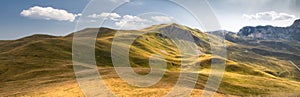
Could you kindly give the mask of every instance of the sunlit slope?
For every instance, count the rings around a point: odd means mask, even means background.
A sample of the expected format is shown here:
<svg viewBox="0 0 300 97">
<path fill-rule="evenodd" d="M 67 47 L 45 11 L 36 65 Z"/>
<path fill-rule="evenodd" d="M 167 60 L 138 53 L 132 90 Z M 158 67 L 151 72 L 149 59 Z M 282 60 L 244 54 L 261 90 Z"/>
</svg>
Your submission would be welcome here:
<svg viewBox="0 0 300 97">
<path fill-rule="evenodd" d="M 251 47 L 237 44 L 232 42 L 226 41 L 228 48 L 228 58 L 226 66 L 226 71 L 228 72 L 224 78 L 224 82 L 221 86 L 220 91 L 226 93 L 230 92 L 237 95 L 249 95 L 264 94 L 269 92 L 273 92 L 283 90 L 298 90 L 298 83 L 294 82 L 293 79 L 297 80 L 299 76 L 299 72 L 288 61 L 279 59 L 275 57 L 265 56 L 256 53 L 251 51 Z M 124 36 L 130 35 L 138 37 L 130 46 L 130 55 L 131 65 L 134 67 L 149 67 L 148 62 L 152 54 L 159 54 L 164 56 L 168 65 L 169 70 L 179 70 L 181 65 L 181 60 L 190 60 L 190 62 L 200 62 L 201 67 L 202 67 L 201 71 L 209 70 L 210 66 L 211 59 L 209 38 L 207 34 L 198 30 L 192 29 L 181 25 L 173 24 L 167 24 L 155 26 L 138 31 L 119 31 L 117 32 L 126 35 Z M 189 58 L 185 58 L 179 54 L 179 50 L 171 39 L 163 35 L 161 31 L 166 31 L 174 31 L 183 30 L 187 33 L 191 33 L 194 39 L 196 44 L 200 47 L 195 49 L 203 53 L 199 57 Z M 113 41 L 113 38 L 117 38 L 119 37 L 106 36 L 98 39 L 98 42 L 102 45 L 98 45 L 101 50 L 98 55 L 97 58 L 99 65 L 104 64 L 111 64 L 111 61 L 104 61 L 110 58 L 110 46 L 105 46 L 105 44 L 108 45 Z M 266 81 L 271 81 L 274 83 L 265 83 L 259 85 L 261 86 L 254 87 L 263 80 Z M 137 36 L 141 33 L 146 32 L 144 31 L 152 32 L 147 34 L 143 34 L 142 36 Z M 237 84 L 230 84 L 233 80 L 237 81 Z M 212 35 L 211 39 L 215 39 L 220 38 Z M 123 44 L 125 50 L 128 44 Z M 242 90 L 236 91 L 236 89 L 244 89 Z M 293 85 L 287 83 L 295 83 Z M 288 81 L 292 78 L 291 82 Z M 103 55 L 103 51 L 106 52 Z M 239 77 L 231 78 L 235 76 Z M 283 82 L 282 79 L 286 79 Z M 171 34 L 173 32 L 168 32 Z M 118 42 L 121 44 L 123 42 Z M 256 80 L 251 80 L 254 78 Z M 119 48 L 122 49 L 122 46 Z"/>
<path fill-rule="evenodd" d="M 164 61 L 167 65 L 169 73 L 165 75 L 162 81 L 166 83 L 171 82 L 176 82 L 176 77 L 183 64 L 181 64 L 182 59 L 190 64 L 200 63 L 201 68 L 199 70 L 201 73 L 197 84 L 196 89 L 202 90 L 209 74 L 211 59 L 225 59 L 221 57 L 212 57 L 210 48 L 218 43 L 210 43 L 210 39 L 221 40 L 221 37 L 203 32 L 182 25 L 174 24 L 164 24 L 162 25 L 157 25 L 140 30 L 115 30 L 107 28 L 93 29 L 94 28 L 86 29 L 75 33 L 83 37 L 93 35 L 95 32 L 100 31 L 96 39 L 95 50 L 97 65 L 100 67 L 112 67 L 111 54 L 112 43 L 117 44 L 118 50 L 120 52 L 129 48 L 129 55 L 130 65 L 135 68 L 142 68 L 149 67 L 149 59 L 154 53 L 162 56 L 166 59 L 157 59 Z M 72 63 L 72 39 L 73 33 L 64 37 L 58 37 L 43 35 L 36 35 L 18 40 L 10 41 L 0 41 L 0 61 L 0 81 L 5 83 L 15 81 L 26 81 L 29 79 L 33 79 L 37 80 L 41 79 L 46 80 L 54 80 L 54 83 L 59 83 L 65 80 L 74 80 L 74 77 Z M 292 94 L 300 90 L 300 85 L 297 81 L 299 77 L 299 73 L 291 63 L 286 60 L 270 55 L 266 56 L 258 53 L 253 50 L 257 46 L 245 45 L 226 41 L 227 49 L 226 72 L 219 90 L 218 93 L 242 96 L 257 95 L 265 95 L 277 93 L 283 93 L 287 92 Z M 181 42 L 189 44 L 195 43 L 194 51 L 200 54 L 197 56 L 183 56 L 177 46 Z M 174 40 L 171 35 L 175 35 L 190 35 L 193 39 L 178 38 Z M 133 44 L 127 44 L 121 41 L 114 41 L 114 39 L 119 39 L 125 41 L 133 40 Z M 141 74 L 146 74 L 149 72 L 141 72 Z M 271 50 L 265 50 L 265 52 L 271 52 Z M 104 73 L 109 76 L 111 73 Z M 173 87 L 171 85 L 167 87 Z"/>
<path fill-rule="evenodd" d="M 210 48 L 210 39 L 216 39 L 221 38 L 216 36 L 210 35 L 211 37 L 208 36 L 209 34 L 177 24 L 166 24 L 162 25 L 159 25 L 144 29 L 140 31 L 117 31 L 125 36 L 137 36 L 135 37 L 129 37 L 134 39 L 127 39 L 135 41 L 131 44 L 122 44 L 125 50 L 128 45 L 130 45 L 130 57 L 132 61 L 131 65 L 136 66 L 147 66 L 148 61 L 149 57 L 153 54 L 159 54 L 164 56 L 169 66 L 178 68 L 177 67 L 181 66 L 181 60 L 194 60 L 191 62 L 200 62 L 203 67 L 209 67 L 211 59 Z M 286 60 L 279 59 L 275 57 L 268 56 L 264 56 L 256 53 L 251 50 L 256 47 L 250 46 L 242 45 L 226 41 L 227 45 L 227 53 L 228 57 L 227 71 L 234 72 L 243 73 L 247 74 L 248 73 L 262 75 L 267 74 L 267 76 L 283 77 L 287 77 L 291 78 L 296 77 L 295 75 L 299 74 L 295 67 Z M 172 30 L 176 32 L 179 28 L 183 34 L 188 34 L 192 35 L 194 41 L 189 41 L 196 44 L 197 44 L 198 48 L 193 48 L 201 53 L 199 57 L 195 58 L 191 58 L 183 59 L 184 57 L 180 55 L 177 45 L 174 41 L 166 36 L 162 31 L 167 31 L 167 33 L 172 34 Z M 96 52 L 99 65 L 106 65 L 111 64 L 111 61 L 108 63 L 103 62 L 110 59 L 111 44 L 114 38 L 118 38 L 120 37 L 109 36 L 105 36 L 101 37 L 101 34 L 98 39 L 97 49 L 101 50 Z M 138 35 L 145 32 L 150 32 L 140 36 Z M 122 42 L 114 42 L 117 44 Z M 116 32 L 112 33 L 113 36 Z"/>
</svg>

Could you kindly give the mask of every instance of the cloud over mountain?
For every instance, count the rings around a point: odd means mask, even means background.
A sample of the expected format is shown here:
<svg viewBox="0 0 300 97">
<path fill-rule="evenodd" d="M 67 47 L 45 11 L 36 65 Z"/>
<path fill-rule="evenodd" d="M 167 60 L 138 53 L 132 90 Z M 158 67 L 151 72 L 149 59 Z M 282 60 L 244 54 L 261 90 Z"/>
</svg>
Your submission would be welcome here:
<svg viewBox="0 0 300 97">
<path fill-rule="evenodd" d="M 127 15 L 125 15 L 120 21 L 116 22 L 115 21 L 115 25 L 124 29 L 136 29 L 146 27 L 150 25 L 148 24 L 152 22 L 151 21 L 147 19 L 142 18 L 137 16 Z"/>
<path fill-rule="evenodd" d="M 104 12 L 100 14 L 92 14 L 88 16 L 89 18 L 100 19 L 98 18 L 102 19 L 100 18 L 113 20 L 115 21 L 119 19 L 120 18 L 122 17 L 118 14 L 116 13 L 108 13 Z"/>
<path fill-rule="evenodd" d="M 286 13 L 279 13 L 274 11 L 270 11 L 268 12 L 261 12 L 254 14 L 250 15 L 248 14 L 244 14 L 243 17 L 244 19 L 251 20 L 266 21 L 280 21 L 295 20 L 296 18 L 296 16 L 295 15 L 291 15 Z"/>
<path fill-rule="evenodd" d="M 166 23 L 167 22 L 171 22 L 173 18 L 172 17 L 164 16 L 153 16 L 150 18 L 157 22 Z"/>
<path fill-rule="evenodd" d="M 53 20 L 64 21 L 68 21 L 73 22 L 76 18 L 77 17 L 82 15 L 80 14 L 74 14 L 62 9 L 57 9 L 50 7 L 45 7 L 36 6 L 32 7 L 26 10 L 24 10 L 19 14 L 25 17 L 27 17 L 35 19 Z"/>
<path fill-rule="evenodd" d="M 155 15 L 139 16 L 127 14 L 122 15 L 118 13 L 110 12 L 103 12 L 99 14 L 95 13 L 94 13 L 87 15 L 88 21 L 91 23 L 98 23 L 98 21 L 103 20 L 110 21 L 106 23 L 113 23 L 109 25 L 114 25 L 115 28 L 125 29 L 129 30 L 140 29 L 151 26 L 152 25 L 167 23 L 173 22 L 173 17 L 161 15 Z"/>
</svg>

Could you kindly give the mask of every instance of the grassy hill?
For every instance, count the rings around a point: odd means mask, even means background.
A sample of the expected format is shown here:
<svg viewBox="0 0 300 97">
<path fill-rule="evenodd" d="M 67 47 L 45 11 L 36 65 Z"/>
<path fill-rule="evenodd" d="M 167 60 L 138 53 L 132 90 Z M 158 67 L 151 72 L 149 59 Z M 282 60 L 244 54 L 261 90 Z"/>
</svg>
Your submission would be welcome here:
<svg viewBox="0 0 300 97">
<path fill-rule="evenodd" d="M 140 95 L 150 95 L 154 96 L 163 89 L 160 85 L 167 84 L 166 88 L 171 88 L 177 80 L 179 73 L 182 60 L 186 60 L 191 63 L 195 63 L 200 62 L 201 67 L 199 77 L 195 91 L 201 91 L 204 87 L 210 71 L 210 63 L 213 58 L 222 60 L 224 58 L 216 57 L 212 57 L 210 47 L 217 43 L 210 43 L 209 37 L 213 37 L 213 39 L 221 39 L 218 35 L 207 33 L 178 24 L 162 24 L 139 30 L 115 30 L 107 28 L 89 28 L 74 33 L 80 34 L 83 38 L 94 32 L 100 31 L 97 37 L 97 41 L 95 45 L 95 50 L 97 65 L 106 72 L 104 76 L 111 76 L 104 79 L 110 87 L 119 95 L 125 95 L 121 93 L 128 92 L 116 89 L 121 87 L 111 85 L 110 80 L 120 80 L 119 86 L 125 85 L 123 88 L 137 90 L 141 88 L 135 88 L 121 81 L 112 68 L 111 53 L 111 45 L 114 38 L 122 39 L 123 41 L 127 41 L 135 36 L 139 38 L 134 40 L 132 45 L 125 44 L 121 41 L 116 41 L 117 44 L 120 44 L 119 49 L 121 50 L 130 47 L 129 55 L 131 66 L 135 68 L 138 73 L 145 74 L 149 71 L 144 69 L 149 67 L 149 59 L 152 54 L 159 54 L 165 56 L 168 69 L 164 77 L 158 85 L 141 90 L 145 93 Z M 300 89 L 300 72 L 289 62 L 290 60 L 297 64 L 300 64 L 300 59 L 299 55 L 300 47 L 298 44 L 291 41 L 258 41 L 260 42 L 240 41 L 236 42 L 226 40 L 227 49 L 226 72 L 217 94 L 221 96 L 227 95 L 234 96 L 256 96 L 279 95 L 295 95 Z M 25 95 L 38 96 L 43 94 L 43 92 L 33 92 L 35 87 L 45 87 L 62 88 L 66 85 L 52 85 L 72 81 L 67 87 L 74 86 L 70 88 L 70 94 L 77 90 L 76 94 L 82 95 L 75 82 L 72 63 L 72 39 L 73 33 L 64 37 L 60 37 L 45 35 L 35 35 L 16 40 L 8 41 L 0 41 L 0 86 L 5 86 L 0 88 L 3 91 L 0 96 L 20 96 Z M 182 35 L 191 34 L 195 41 L 197 46 L 197 50 L 203 53 L 199 56 L 190 58 L 180 55 L 179 51 L 175 44 L 176 41 L 173 40 L 167 35 L 176 34 Z M 22 88 L 33 88 L 33 91 L 22 91 Z M 179 37 L 178 41 L 191 42 Z M 122 33 L 116 37 L 116 32 Z M 147 90 L 154 91 L 148 94 Z M 130 92 L 130 95 L 137 95 Z M 62 89 L 65 92 L 69 90 Z M 18 82 L 18 85 L 13 84 Z M 142 33 L 150 32 L 146 34 Z M 46 89 L 50 91 L 52 89 Z"/>
</svg>

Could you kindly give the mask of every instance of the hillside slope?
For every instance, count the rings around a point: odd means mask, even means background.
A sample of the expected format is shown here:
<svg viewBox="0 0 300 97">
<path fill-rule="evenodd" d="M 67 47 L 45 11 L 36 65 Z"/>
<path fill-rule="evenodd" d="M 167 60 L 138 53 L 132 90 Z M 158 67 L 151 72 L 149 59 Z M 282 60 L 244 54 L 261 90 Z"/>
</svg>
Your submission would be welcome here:
<svg viewBox="0 0 300 97">
<path fill-rule="evenodd" d="M 95 51 L 97 64 L 100 68 L 108 68 L 112 66 L 111 55 L 111 44 L 116 37 L 124 41 L 127 41 L 135 36 L 137 37 L 132 45 L 125 44 L 121 41 L 116 41 L 117 44 L 124 45 L 119 47 L 120 50 L 130 47 L 130 61 L 131 65 L 143 74 L 149 73 L 140 68 L 145 68 L 149 67 L 149 59 L 152 54 L 159 54 L 165 57 L 168 68 L 168 72 L 163 79 L 161 83 L 172 82 L 176 82 L 178 74 L 181 64 L 181 60 L 187 60 L 192 63 L 200 62 L 201 67 L 198 82 L 196 88 L 198 90 L 202 90 L 209 74 L 211 60 L 212 60 L 210 47 L 216 44 L 210 42 L 209 37 L 216 39 L 222 39 L 218 35 L 210 34 L 178 24 L 162 24 L 139 30 L 115 30 L 107 28 L 102 28 L 98 29 L 94 28 L 85 29 L 81 31 L 75 32 L 83 37 L 96 31 L 100 31 L 99 35 L 98 33 Z M 220 94 L 228 95 L 247 96 L 279 94 L 284 95 L 284 93 L 293 95 L 300 90 L 300 81 L 299 83 L 300 74 L 297 70 L 294 65 L 288 61 L 291 60 L 298 64 L 298 55 L 299 46 L 290 41 L 274 41 L 260 40 L 259 43 L 243 40 L 236 38 L 240 41 L 235 42 L 231 41 L 226 41 L 227 49 L 226 72 L 218 92 Z M 14 95 L 18 96 L 22 95 L 33 94 L 29 92 L 16 91 L 22 93 L 9 93 L 9 90 L 4 89 L 5 87 L 13 87 L 24 88 L 21 86 L 34 87 L 38 85 L 43 84 L 50 86 L 55 83 L 61 83 L 67 81 L 74 81 L 74 76 L 72 62 L 72 39 L 73 33 L 64 37 L 59 37 L 44 35 L 35 35 L 17 40 L 9 41 L 0 41 L 0 84 L 6 86 L 1 88 L 4 92 L 0 94 L 5 96 Z M 188 58 L 181 56 L 173 40 L 167 36 L 173 34 L 184 35 L 191 34 L 194 39 L 197 46 L 196 50 L 202 55 L 192 58 Z M 41 83 L 30 85 L 21 82 L 27 82 L 34 81 Z M 286 45 L 285 48 L 278 48 L 274 43 Z M 113 71 L 107 71 L 104 76 L 114 75 Z M 15 87 L 12 83 L 20 83 Z M 116 32 L 122 32 L 117 37 Z M 178 38 L 179 41 L 185 38 Z M 119 79 L 117 76 L 112 79 Z M 154 91 L 159 93 L 159 89 Z M 123 91 L 115 91 L 121 93 Z M 291 49 L 296 51 L 289 51 Z M 150 32 L 146 34 L 142 33 Z M 171 87 L 172 85 L 167 86 Z"/>
</svg>

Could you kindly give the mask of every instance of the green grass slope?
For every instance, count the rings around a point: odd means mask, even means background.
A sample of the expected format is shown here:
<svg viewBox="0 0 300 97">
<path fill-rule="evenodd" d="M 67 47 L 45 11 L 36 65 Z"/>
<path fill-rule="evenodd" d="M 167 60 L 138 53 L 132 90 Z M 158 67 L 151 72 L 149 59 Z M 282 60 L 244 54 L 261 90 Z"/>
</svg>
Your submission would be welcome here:
<svg viewBox="0 0 300 97">
<path fill-rule="evenodd" d="M 159 54 L 165 57 L 165 61 L 168 67 L 168 71 L 173 72 L 179 72 L 182 60 L 192 63 L 201 63 L 200 75 L 196 89 L 203 89 L 205 83 L 207 79 L 210 69 L 210 63 L 213 58 L 220 59 L 224 59 L 219 57 L 212 57 L 210 53 L 210 46 L 216 43 L 210 43 L 209 36 L 213 37 L 213 39 L 220 39 L 220 37 L 181 25 L 175 24 L 162 24 L 136 31 L 130 30 L 119 30 L 119 31 L 107 28 L 93 29 L 85 29 L 76 33 L 81 35 L 82 37 L 87 36 L 92 33 L 99 30 L 100 32 L 97 37 L 97 41 L 95 45 L 95 54 L 98 67 L 112 67 L 111 54 L 111 44 L 116 37 L 125 41 L 127 41 L 135 36 L 137 37 L 132 44 L 128 45 L 117 41 L 116 44 L 120 44 L 120 50 L 130 47 L 129 57 L 132 67 L 137 68 L 142 68 L 149 67 L 149 59 L 152 54 Z M 226 41 L 227 48 L 226 71 L 218 93 L 242 96 L 248 96 L 267 95 L 279 93 L 288 93 L 293 94 L 300 90 L 299 73 L 296 69 L 287 59 L 294 58 L 298 55 L 292 53 L 299 50 L 299 48 L 293 45 L 285 49 L 291 49 L 296 51 L 278 50 L 271 45 L 273 43 L 262 43 L 270 45 L 264 45 L 259 46 L 247 44 L 235 43 Z M 55 79 L 74 78 L 72 63 L 72 39 L 73 33 L 64 37 L 59 37 L 44 35 L 36 35 L 13 41 L 0 41 L 0 82 L 9 82 L 42 78 Z M 179 51 L 175 44 L 176 41 L 182 41 L 185 39 L 172 40 L 165 34 L 177 34 L 191 34 L 195 41 L 183 41 L 185 42 L 195 42 L 197 46 L 196 50 L 203 53 L 199 56 L 187 57 L 180 55 Z M 288 54 L 293 56 L 283 56 L 284 58 L 280 57 L 273 52 Z M 165 77 L 163 81 L 175 80 L 170 78 L 174 75 L 170 75 Z M 116 32 L 120 32 L 120 35 L 116 36 Z M 146 34 L 138 35 L 145 32 L 150 32 Z M 297 59 L 295 59 L 295 63 L 297 64 Z"/>
</svg>

